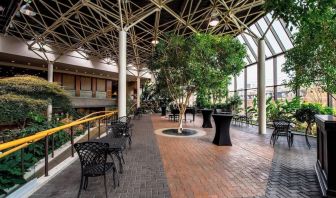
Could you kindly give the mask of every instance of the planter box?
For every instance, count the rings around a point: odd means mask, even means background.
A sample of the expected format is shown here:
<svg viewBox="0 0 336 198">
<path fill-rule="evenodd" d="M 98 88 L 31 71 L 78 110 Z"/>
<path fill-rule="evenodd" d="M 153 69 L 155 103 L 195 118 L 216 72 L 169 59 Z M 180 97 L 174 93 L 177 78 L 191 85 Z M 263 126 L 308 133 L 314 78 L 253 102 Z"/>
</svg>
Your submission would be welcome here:
<svg viewBox="0 0 336 198">
<path fill-rule="evenodd" d="M 317 160 L 315 168 L 323 197 L 332 197 L 330 198 L 336 197 L 336 154 L 335 156 L 336 150 L 336 117 L 332 116 L 324 115 L 316 115 L 315 118 L 317 125 Z"/>
</svg>

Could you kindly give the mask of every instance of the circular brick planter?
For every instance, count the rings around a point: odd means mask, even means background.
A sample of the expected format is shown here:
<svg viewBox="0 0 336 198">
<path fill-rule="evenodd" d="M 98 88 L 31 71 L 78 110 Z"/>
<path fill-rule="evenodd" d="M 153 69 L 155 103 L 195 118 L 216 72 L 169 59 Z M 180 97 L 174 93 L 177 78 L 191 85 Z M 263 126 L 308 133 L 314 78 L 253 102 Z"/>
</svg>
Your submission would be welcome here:
<svg viewBox="0 0 336 198">
<path fill-rule="evenodd" d="M 179 129 L 175 128 L 161 128 L 163 129 L 158 129 L 154 131 L 155 134 L 168 137 L 186 138 L 193 137 L 198 137 L 203 136 L 207 133 L 205 131 L 189 128 L 183 128 L 183 132 L 182 134 L 178 134 L 177 131 Z"/>
</svg>

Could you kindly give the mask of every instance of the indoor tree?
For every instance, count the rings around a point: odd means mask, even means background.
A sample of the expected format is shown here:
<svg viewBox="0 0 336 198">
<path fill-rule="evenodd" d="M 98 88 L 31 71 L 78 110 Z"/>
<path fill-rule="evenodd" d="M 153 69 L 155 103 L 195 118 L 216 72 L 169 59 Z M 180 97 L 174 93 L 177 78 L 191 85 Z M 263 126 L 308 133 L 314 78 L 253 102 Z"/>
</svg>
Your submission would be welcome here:
<svg viewBox="0 0 336 198">
<path fill-rule="evenodd" d="M 298 32 L 294 34 L 294 38 L 293 48 L 286 53 L 286 62 L 284 66 L 284 70 L 289 76 L 289 83 L 294 90 L 300 87 L 309 87 L 313 85 L 321 87 L 325 92 L 332 93 L 336 93 L 336 19 L 336 0 L 291 0 L 287 1 L 279 0 L 267 0 L 265 4 L 267 11 L 273 11 L 273 17 L 277 17 L 281 18 L 289 24 L 295 25 L 298 30 Z"/>
<path fill-rule="evenodd" d="M 211 76 L 213 75 L 220 76 L 228 82 L 229 76 L 232 75 L 236 75 L 243 69 L 244 65 L 243 59 L 246 55 L 246 48 L 237 40 L 230 36 L 218 36 L 207 34 L 192 34 L 191 36 L 185 37 L 177 35 L 168 35 L 166 41 L 161 41 L 156 46 L 153 54 L 149 61 L 148 66 L 156 78 L 157 82 L 163 83 L 172 99 L 176 102 L 180 113 L 179 120 L 178 132 L 182 134 L 182 119 L 186 109 L 189 99 L 193 93 L 197 93 L 202 87 L 209 87 L 213 82 Z"/>
</svg>

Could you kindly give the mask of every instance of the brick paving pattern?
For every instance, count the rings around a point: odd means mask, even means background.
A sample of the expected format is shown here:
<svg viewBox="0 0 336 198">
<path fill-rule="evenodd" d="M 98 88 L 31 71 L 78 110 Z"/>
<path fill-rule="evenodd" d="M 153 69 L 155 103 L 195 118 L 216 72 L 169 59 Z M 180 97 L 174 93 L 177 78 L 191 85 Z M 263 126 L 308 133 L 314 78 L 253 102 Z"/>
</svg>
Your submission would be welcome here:
<svg viewBox="0 0 336 198">
<path fill-rule="evenodd" d="M 231 130 L 232 147 L 220 147 L 212 144 L 214 133 L 214 128 L 205 130 L 208 134 L 199 138 L 173 138 L 157 136 L 161 154 L 166 172 L 172 197 L 251 197 L 264 195 L 268 180 L 268 174 L 270 170 L 273 154 L 273 148 L 265 146 L 265 138 L 257 135 L 241 132 L 235 129 Z M 152 116 L 154 129 L 176 126 L 177 124 L 163 119 L 158 116 Z M 192 127 L 201 129 L 202 122 L 198 116 L 195 123 L 187 123 L 186 127 Z"/>
<path fill-rule="evenodd" d="M 135 127 L 132 146 L 124 156 L 126 164 L 124 166 L 124 173 L 120 175 L 120 186 L 115 189 L 113 187 L 112 172 L 108 177 L 107 181 L 109 197 L 120 197 L 124 198 L 131 197 L 157 197 L 159 198 L 170 197 L 170 194 L 165 174 L 161 160 L 159 151 L 153 131 L 152 124 L 148 115 L 144 115 L 140 120 L 133 120 Z M 78 191 L 80 180 L 80 165 L 79 159 L 64 170 L 30 197 L 43 198 L 59 197 L 58 198 L 76 197 Z M 103 182 L 103 177 L 99 177 L 95 178 L 90 178 L 88 188 L 86 191 L 82 190 L 81 197 L 87 197 L 96 198 L 105 197 L 105 194 Z"/>
<path fill-rule="evenodd" d="M 206 136 L 191 138 L 174 138 L 154 135 L 153 130 L 161 128 L 177 127 L 177 123 L 156 115 L 146 115 L 140 120 L 134 120 L 135 134 L 132 147 L 125 156 L 126 163 L 124 172 L 120 179 L 120 187 L 113 189 L 111 176 L 108 181 L 110 197 L 172 197 L 176 198 L 193 197 L 207 198 L 236 197 L 284 198 L 305 197 L 321 197 L 314 169 L 316 158 L 316 139 L 310 138 L 313 148 L 309 150 L 306 146 L 303 137 L 295 136 L 294 141 L 294 147 L 289 150 L 285 138 L 281 137 L 274 148 L 268 143 L 272 130 L 268 130 L 268 135 L 257 135 L 257 127 L 231 126 L 231 133 L 232 147 L 220 147 L 212 144 L 215 129 L 201 129 L 202 117 L 197 115 L 195 123 L 186 122 L 185 127 L 200 129 L 206 132 Z M 80 166 L 78 160 L 67 168 L 35 193 L 32 197 L 75 197 L 78 191 L 79 183 Z M 87 191 L 82 191 L 82 197 L 104 197 L 103 178 L 89 180 L 89 186 Z"/>
</svg>

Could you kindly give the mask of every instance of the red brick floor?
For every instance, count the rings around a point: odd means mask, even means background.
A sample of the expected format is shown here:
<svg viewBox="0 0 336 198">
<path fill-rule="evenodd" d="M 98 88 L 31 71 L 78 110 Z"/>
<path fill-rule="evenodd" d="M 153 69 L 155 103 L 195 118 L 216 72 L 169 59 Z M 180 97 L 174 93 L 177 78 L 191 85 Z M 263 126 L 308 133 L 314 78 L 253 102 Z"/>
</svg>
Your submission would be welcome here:
<svg viewBox="0 0 336 198">
<path fill-rule="evenodd" d="M 232 147 L 221 146 L 221 147 L 212 144 L 212 140 L 214 136 L 215 127 L 211 129 L 201 129 L 202 120 L 197 115 L 195 123 L 186 123 L 183 127 L 196 128 L 206 131 L 206 136 L 195 138 L 179 138 L 167 137 L 156 135 L 163 163 L 172 197 L 180 198 L 187 197 L 253 197 L 264 196 L 267 184 L 273 156 L 273 149 L 268 143 L 268 139 L 261 135 L 250 134 L 231 128 L 231 133 Z M 158 115 L 152 115 L 152 119 L 154 130 L 161 128 L 177 127 L 178 124 Z"/>
</svg>

